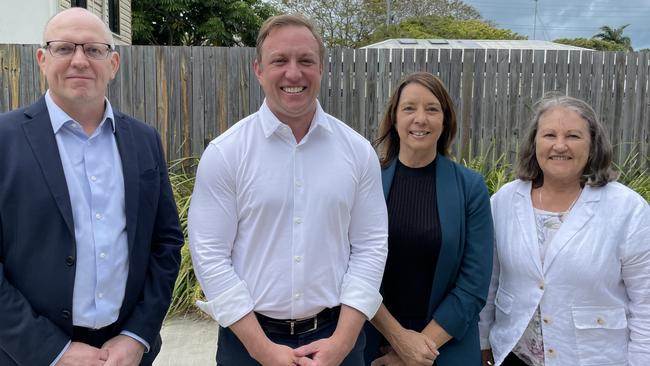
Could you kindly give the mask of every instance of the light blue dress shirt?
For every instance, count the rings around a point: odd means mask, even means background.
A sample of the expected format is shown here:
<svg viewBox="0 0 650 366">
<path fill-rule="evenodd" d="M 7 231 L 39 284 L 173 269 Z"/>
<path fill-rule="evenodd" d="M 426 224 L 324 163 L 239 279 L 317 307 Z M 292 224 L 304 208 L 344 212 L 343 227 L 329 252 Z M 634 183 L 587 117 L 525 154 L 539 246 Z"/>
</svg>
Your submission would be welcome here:
<svg viewBox="0 0 650 366">
<path fill-rule="evenodd" d="M 45 98 L 64 172 L 70 197 L 75 231 L 76 253 L 76 267 L 73 298 L 73 325 L 81 327 L 97 329 L 110 325 L 117 320 L 124 297 L 129 265 L 126 225 L 125 194 L 122 165 L 115 137 L 115 121 L 112 108 L 108 100 L 105 101 L 105 111 L 100 124 L 89 137 L 85 132 L 82 126 L 55 104 L 48 91 Z M 132 337 L 144 344 L 147 351 L 150 347 L 143 339 L 127 331 L 121 333 Z"/>
</svg>

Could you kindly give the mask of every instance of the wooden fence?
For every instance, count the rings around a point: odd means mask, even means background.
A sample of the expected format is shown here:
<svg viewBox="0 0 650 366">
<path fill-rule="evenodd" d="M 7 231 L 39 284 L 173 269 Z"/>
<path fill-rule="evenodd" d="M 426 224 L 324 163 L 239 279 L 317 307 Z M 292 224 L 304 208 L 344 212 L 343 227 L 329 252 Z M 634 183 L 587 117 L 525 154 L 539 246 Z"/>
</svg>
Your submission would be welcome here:
<svg viewBox="0 0 650 366">
<path fill-rule="evenodd" d="M 532 104 L 546 91 L 557 90 L 584 99 L 593 105 L 608 129 L 616 149 L 616 160 L 620 162 L 631 153 L 638 153 L 640 157 L 650 157 L 650 53 L 508 50 L 373 50 L 331 49 L 328 56 L 319 97 L 324 110 L 343 120 L 372 141 L 392 86 L 404 75 L 414 71 L 426 71 L 436 74 L 445 82 L 457 108 L 458 126 L 455 154 L 460 159 L 483 155 L 494 157 L 505 155 L 508 161 L 512 161 L 517 152 L 518 140 L 530 117 Z M 121 69 L 109 88 L 109 98 L 117 109 L 157 126 L 170 159 L 201 154 L 205 145 L 238 120 L 258 109 L 263 99 L 263 93 L 252 70 L 253 48 L 123 46 L 118 48 L 121 55 Z M 46 84 L 34 59 L 37 45 L 0 45 L 0 113 L 30 103 L 44 92 Z"/>
</svg>

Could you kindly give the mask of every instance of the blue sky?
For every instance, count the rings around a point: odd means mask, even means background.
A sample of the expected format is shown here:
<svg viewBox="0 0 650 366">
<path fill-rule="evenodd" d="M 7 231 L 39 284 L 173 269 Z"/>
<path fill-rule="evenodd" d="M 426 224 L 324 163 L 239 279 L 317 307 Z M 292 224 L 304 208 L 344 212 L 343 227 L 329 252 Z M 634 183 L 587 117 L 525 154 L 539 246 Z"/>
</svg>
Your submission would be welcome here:
<svg viewBox="0 0 650 366">
<path fill-rule="evenodd" d="M 632 45 L 636 51 L 641 48 L 650 48 L 650 0 L 536 0 L 480 0 L 464 0 L 465 3 L 471 5 L 479 11 L 484 19 L 491 21 L 501 28 L 507 28 L 533 39 L 546 40 L 551 41 L 558 38 L 591 38 L 594 34 L 599 33 L 599 28 L 604 25 L 616 28 L 626 24 L 630 24 L 625 30 L 624 34 L 632 39 Z M 537 2 L 537 17 L 535 25 L 535 6 Z"/>
</svg>

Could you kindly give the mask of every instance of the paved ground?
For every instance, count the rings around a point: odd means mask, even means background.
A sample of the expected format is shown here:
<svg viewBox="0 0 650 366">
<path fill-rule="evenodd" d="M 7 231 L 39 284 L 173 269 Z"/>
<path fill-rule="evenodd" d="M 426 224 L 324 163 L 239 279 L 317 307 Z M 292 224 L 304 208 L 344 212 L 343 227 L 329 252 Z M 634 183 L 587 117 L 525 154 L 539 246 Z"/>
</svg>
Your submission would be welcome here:
<svg viewBox="0 0 650 366">
<path fill-rule="evenodd" d="M 217 330 L 218 328 L 217 323 L 210 319 L 191 317 L 178 317 L 165 320 L 162 329 L 161 334 L 163 341 L 162 349 L 153 366 L 208 366 L 216 364 L 215 357 L 216 352 Z"/>
</svg>

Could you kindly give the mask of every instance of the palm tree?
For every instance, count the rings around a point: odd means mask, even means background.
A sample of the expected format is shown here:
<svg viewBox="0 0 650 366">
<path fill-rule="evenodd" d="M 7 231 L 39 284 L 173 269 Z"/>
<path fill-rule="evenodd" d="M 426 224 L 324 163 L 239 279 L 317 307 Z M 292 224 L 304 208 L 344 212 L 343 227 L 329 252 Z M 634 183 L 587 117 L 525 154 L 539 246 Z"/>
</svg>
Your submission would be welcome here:
<svg viewBox="0 0 650 366">
<path fill-rule="evenodd" d="M 630 25 L 629 23 L 618 28 L 613 28 L 609 26 L 605 25 L 600 28 L 601 32 L 593 36 L 593 38 L 598 38 L 602 40 L 626 46 L 630 51 L 633 50 L 631 45 L 631 41 L 630 37 L 623 36 L 624 29 Z"/>
</svg>

